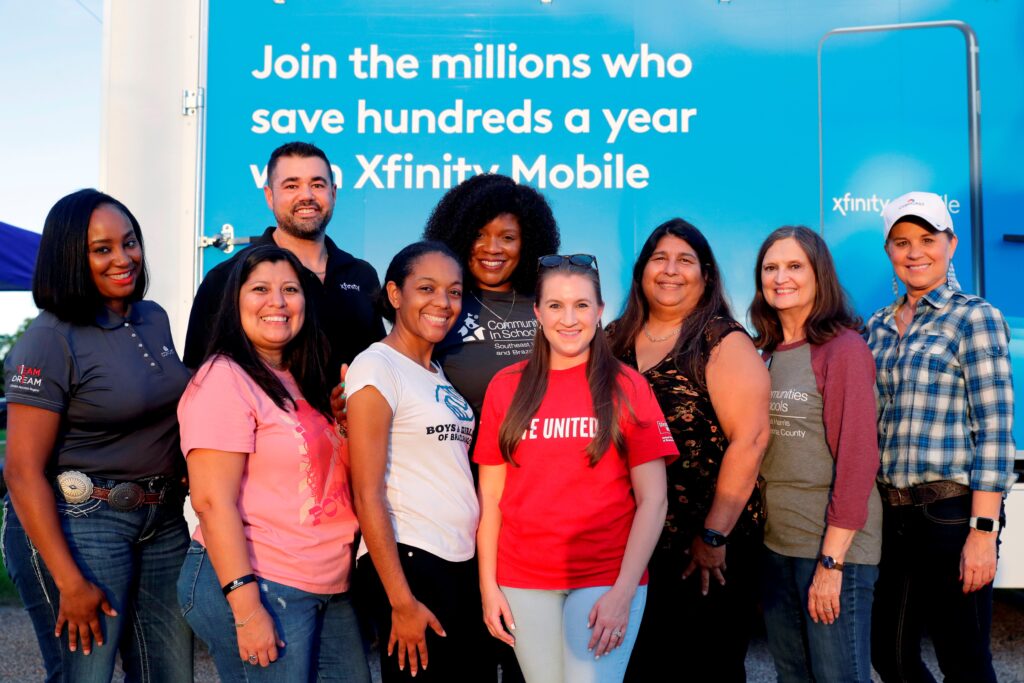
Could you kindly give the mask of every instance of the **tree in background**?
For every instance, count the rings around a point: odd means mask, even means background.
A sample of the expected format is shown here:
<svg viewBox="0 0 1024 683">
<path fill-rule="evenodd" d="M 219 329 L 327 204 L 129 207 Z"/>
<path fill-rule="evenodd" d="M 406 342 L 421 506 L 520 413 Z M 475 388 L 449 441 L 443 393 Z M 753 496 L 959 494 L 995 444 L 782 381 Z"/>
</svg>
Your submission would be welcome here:
<svg viewBox="0 0 1024 683">
<path fill-rule="evenodd" d="M 26 318 L 14 333 L 8 334 L 0 334 L 0 365 L 5 360 L 7 355 L 21 336 L 27 329 L 34 318 Z M 0 395 L 4 394 L 2 388 L 0 388 Z"/>
</svg>

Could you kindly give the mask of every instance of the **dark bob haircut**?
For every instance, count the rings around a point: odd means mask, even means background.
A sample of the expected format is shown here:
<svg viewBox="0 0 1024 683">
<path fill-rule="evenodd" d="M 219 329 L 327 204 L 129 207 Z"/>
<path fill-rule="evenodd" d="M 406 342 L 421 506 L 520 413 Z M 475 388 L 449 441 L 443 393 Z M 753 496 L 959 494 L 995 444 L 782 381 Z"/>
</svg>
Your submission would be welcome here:
<svg viewBox="0 0 1024 683">
<path fill-rule="evenodd" d="M 92 322 L 103 304 L 93 278 L 89 263 L 88 229 L 93 212 L 102 205 L 112 206 L 124 214 L 130 222 L 140 246 L 144 247 L 142 232 L 138 221 L 123 203 L 95 189 L 83 189 L 59 199 L 46 216 L 36 261 L 32 289 L 35 305 L 67 322 L 86 324 Z M 134 291 L 126 300 L 131 303 L 143 299 L 148 283 L 148 276 L 143 247 L 143 257 Z"/>
<path fill-rule="evenodd" d="M 396 310 L 391 303 L 387 293 L 387 283 L 394 282 L 400 290 L 403 286 L 405 281 L 412 271 L 417 260 L 426 254 L 438 253 L 452 259 L 461 269 L 463 268 L 455 254 L 446 244 L 438 241 L 423 240 L 411 244 L 400 250 L 392 259 L 387 269 L 384 279 L 384 285 L 379 291 L 377 304 L 381 315 L 392 324 L 396 322 Z"/>
<path fill-rule="evenodd" d="M 293 141 L 282 145 L 273 150 L 269 159 L 267 167 L 266 185 L 271 186 L 274 172 L 279 159 L 283 157 L 290 157 L 309 158 L 316 157 L 323 160 L 327 168 L 329 178 L 333 181 L 333 172 L 331 164 L 326 155 L 320 148 L 310 143 L 298 141 Z"/>
<path fill-rule="evenodd" d="M 863 330 L 862 320 L 855 315 L 847 297 L 839 282 L 831 254 L 825 242 L 819 234 L 804 226 L 784 226 L 775 230 L 765 239 L 758 253 L 754 268 L 755 293 L 749 312 L 751 323 L 756 332 L 754 342 L 756 347 L 770 353 L 783 341 L 783 332 L 777 311 L 769 305 L 764 296 L 761 276 L 764 259 L 770 247 L 781 239 L 793 238 L 807 257 L 815 278 L 816 295 L 809 315 L 804 325 L 807 340 L 812 344 L 820 345 L 834 337 L 846 327 L 859 332 Z"/>
<path fill-rule="evenodd" d="M 696 253 L 705 283 L 704 291 L 693 310 L 687 313 L 671 355 L 677 370 L 685 375 L 699 387 L 706 388 L 705 367 L 711 350 L 712 322 L 716 319 L 732 320 L 732 315 L 724 293 L 720 270 L 709 243 L 699 229 L 681 218 L 673 218 L 655 228 L 643 245 L 633 267 L 631 285 L 623 314 L 615 324 L 611 340 L 613 352 L 619 358 L 635 347 L 635 342 L 647 321 L 650 309 L 642 288 L 643 273 L 660 240 L 667 236 L 674 236 L 686 242 Z"/>
<path fill-rule="evenodd" d="M 481 229 L 501 214 L 513 214 L 520 226 L 522 246 L 518 264 L 511 279 L 513 289 L 522 294 L 533 294 L 536 287 L 537 272 L 536 265 L 538 257 L 558 252 L 560 244 L 558 228 L 550 207 L 542 195 L 529 186 L 518 184 L 508 176 L 496 174 L 474 175 L 448 191 L 433 210 L 424 232 L 424 239 L 443 242 L 451 248 L 465 269 L 473 246 Z M 467 285 L 475 289 L 476 284 L 467 273 Z"/>
<path fill-rule="evenodd" d="M 296 409 L 295 402 L 280 380 L 261 358 L 242 328 L 239 300 L 242 288 L 254 269 L 262 263 L 286 261 L 296 274 L 305 293 L 308 289 L 310 276 L 292 253 L 273 245 L 258 245 L 246 249 L 234 261 L 228 275 L 220 307 L 215 318 L 203 361 L 217 355 L 226 356 L 239 365 L 282 410 Z M 303 324 L 298 333 L 285 347 L 282 354 L 283 363 L 291 374 L 305 399 L 311 406 L 329 419 L 333 420 L 329 402 L 330 389 L 326 379 L 327 342 L 320 329 L 315 308 L 307 297 Z"/>
</svg>

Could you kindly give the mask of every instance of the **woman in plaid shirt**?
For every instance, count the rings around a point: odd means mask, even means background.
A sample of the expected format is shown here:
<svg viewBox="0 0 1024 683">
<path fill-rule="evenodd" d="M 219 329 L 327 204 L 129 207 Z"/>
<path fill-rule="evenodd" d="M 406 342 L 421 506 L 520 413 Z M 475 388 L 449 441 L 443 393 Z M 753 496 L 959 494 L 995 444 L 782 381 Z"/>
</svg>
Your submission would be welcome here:
<svg viewBox="0 0 1024 683">
<path fill-rule="evenodd" d="M 883 502 L 883 548 L 875 599 L 872 641 L 873 665 L 885 681 L 935 681 L 920 657 L 920 640 L 925 623 L 932 638 L 940 667 L 947 681 L 995 681 L 989 646 L 993 578 L 996 570 L 998 533 L 1004 522 L 1002 500 L 1016 479 L 1013 469 L 1015 449 L 1011 433 L 1013 406 L 1008 327 L 999 311 L 979 297 L 961 291 L 950 264 L 958 243 L 944 200 L 932 193 L 911 192 L 890 202 L 883 212 L 886 252 L 907 294 L 874 314 L 868 322 L 868 342 L 876 361 L 879 402 L 880 490 Z"/>
</svg>

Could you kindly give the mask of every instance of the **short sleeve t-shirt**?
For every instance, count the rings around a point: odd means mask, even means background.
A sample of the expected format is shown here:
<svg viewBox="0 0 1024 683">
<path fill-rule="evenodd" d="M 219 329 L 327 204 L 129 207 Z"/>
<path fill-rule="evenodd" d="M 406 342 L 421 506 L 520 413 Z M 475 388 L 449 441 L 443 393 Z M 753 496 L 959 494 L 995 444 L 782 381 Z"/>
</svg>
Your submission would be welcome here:
<svg viewBox="0 0 1024 683">
<path fill-rule="evenodd" d="M 557 590 L 612 585 L 618 576 L 636 508 L 629 469 L 660 458 L 672 461 L 679 455 L 667 424 L 648 383 L 635 371 L 624 367 L 620 380 L 633 412 L 621 411 L 621 425 L 625 439 L 624 454 L 611 447 L 593 468 L 585 449 L 598 429 L 586 376 L 586 363 L 569 369 L 551 371 L 543 400 L 513 455 L 518 466 L 508 465 L 500 506 L 502 521 L 498 544 L 497 582 L 501 585 L 515 588 Z M 518 363 L 497 373 L 486 393 L 474 461 L 481 465 L 505 465 L 498 446 L 498 433 L 520 379 L 524 363 Z"/>
<path fill-rule="evenodd" d="M 134 480 L 153 476 L 182 474 L 183 469 L 180 455 L 176 406 L 190 376 L 175 351 L 166 312 L 150 300 L 133 303 L 124 318 L 105 308 L 99 311 L 92 324 L 75 324 L 63 321 L 47 311 L 36 317 L 5 361 L 5 388 L 7 401 L 63 414 L 48 471 L 77 470 L 93 476 L 118 480 Z"/>
<path fill-rule="evenodd" d="M 385 344 L 377 342 L 355 358 L 346 377 L 346 387 L 350 398 L 366 387 L 374 387 L 390 405 L 393 417 L 388 447 L 385 479 L 387 499 L 396 541 L 419 548 L 450 562 L 463 562 L 475 555 L 475 534 L 480 511 L 469 464 L 468 449 L 474 430 L 474 415 L 468 403 L 452 386 L 439 368 L 432 372 Z M 360 542 L 359 557 L 367 552 L 365 542 Z"/>
<path fill-rule="evenodd" d="M 444 340 L 435 347 L 434 357 L 442 366 L 446 375 L 479 416 L 488 383 L 500 369 L 527 358 L 532 351 L 537 322 L 533 309 L 533 297 L 515 292 L 499 292 L 481 291 L 466 295 L 460 316 Z"/>
<path fill-rule="evenodd" d="M 330 421 L 307 403 L 289 372 L 275 372 L 291 396 L 296 398 L 297 410 L 281 410 L 244 370 L 228 358 L 218 356 L 201 366 L 182 398 L 178 411 L 181 427 L 181 448 L 186 457 L 194 448 L 247 453 L 238 502 L 253 569 L 260 577 L 315 594 L 332 594 L 346 591 L 349 585 L 351 546 L 358 526 L 352 505 L 347 448 Z M 196 529 L 193 538 L 205 544 L 201 528 Z"/>
</svg>

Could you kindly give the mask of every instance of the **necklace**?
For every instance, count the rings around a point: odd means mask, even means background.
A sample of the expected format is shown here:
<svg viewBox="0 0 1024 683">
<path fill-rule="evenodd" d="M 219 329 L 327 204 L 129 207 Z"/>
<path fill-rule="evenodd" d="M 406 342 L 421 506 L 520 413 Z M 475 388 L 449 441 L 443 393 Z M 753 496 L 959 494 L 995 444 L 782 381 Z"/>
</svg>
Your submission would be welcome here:
<svg viewBox="0 0 1024 683">
<path fill-rule="evenodd" d="M 656 337 L 651 334 L 646 323 L 643 325 L 643 332 L 645 336 L 650 342 L 655 343 L 666 341 L 678 335 L 681 331 L 681 327 L 676 329 L 668 334 L 660 337 Z"/>
<path fill-rule="evenodd" d="M 489 306 L 478 296 L 474 292 L 473 296 L 478 302 L 496 318 L 502 322 L 506 322 L 509 316 L 513 313 L 516 300 L 516 292 L 513 288 L 513 295 L 511 304 L 509 309 L 505 316 L 501 316 Z"/>
</svg>

